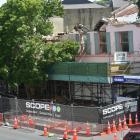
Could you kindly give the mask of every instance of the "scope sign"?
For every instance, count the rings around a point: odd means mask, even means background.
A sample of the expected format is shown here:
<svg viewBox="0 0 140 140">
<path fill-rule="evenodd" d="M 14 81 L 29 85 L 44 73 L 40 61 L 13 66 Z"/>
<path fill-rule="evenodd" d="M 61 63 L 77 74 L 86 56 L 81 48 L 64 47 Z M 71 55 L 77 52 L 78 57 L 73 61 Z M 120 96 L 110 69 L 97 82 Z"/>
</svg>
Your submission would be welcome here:
<svg viewBox="0 0 140 140">
<path fill-rule="evenodd" d="M 105 115 L 115 112 L 119 111 L 123 109 L 123 105 L 121 104 L 118 105 L 104 109 L 103 110 L 103 115 Z"/>
<path fill-rule="evenodd" d="M 61 110 L 60 106 L 53 105 L 41 103 L 27 102 L 26 103 L 26 108 L 30 109 L 43 110 L 56 112 L 60 112 Z"/>
</svg>

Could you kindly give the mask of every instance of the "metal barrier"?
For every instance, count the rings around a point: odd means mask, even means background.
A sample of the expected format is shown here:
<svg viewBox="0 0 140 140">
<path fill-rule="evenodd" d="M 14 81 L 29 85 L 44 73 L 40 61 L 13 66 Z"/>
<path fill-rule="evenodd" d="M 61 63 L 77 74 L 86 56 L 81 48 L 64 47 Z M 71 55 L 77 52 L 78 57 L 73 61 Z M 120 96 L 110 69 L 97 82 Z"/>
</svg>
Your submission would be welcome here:
<svg viewBox="0 0 140 140">
<path fill-rule="evenodd" d="M 2 125 L 3 121 L 3 113 L 0 113 L 0 125 Z"/>
<path fill-rule="evenodd" d="M 4 112 L 3 113 L 4 118 L 0 119 L 3 121 L 4 120 L 10 124 L 14 124 L 14 118 L 17 117 L 20 123 L 21 128 L 22 127 L 27 127 L 33 130 L 34 128 L 38 128 L 43 129 L 41 128 L 45 125 L 50 129 L 66 128 L 64 127 L 66 126 L 71 130 L 75 128 L 76 128 L 81 131 L 85 132 L 87 125 L 87 121 L 89 124 L 90 128 L 92 132 L 101 132 L 105 129 L 107 128 L 107 121 L 111 121 L 111 123 L 113 119 L 118 120 L 118 117 L 122 116 L 129 113 L 137 112 L 137 100 L 135 99 L 125 101 L 104 107 L 90 107 L 67 105 L 57 104 L 48 102 L 44 102 L 31 100 L 23 100 L 15 98 L 9 98 L 1 97 L 0 100 L 1 107 L 0 108 L 0 112 Z"/>
</svg>

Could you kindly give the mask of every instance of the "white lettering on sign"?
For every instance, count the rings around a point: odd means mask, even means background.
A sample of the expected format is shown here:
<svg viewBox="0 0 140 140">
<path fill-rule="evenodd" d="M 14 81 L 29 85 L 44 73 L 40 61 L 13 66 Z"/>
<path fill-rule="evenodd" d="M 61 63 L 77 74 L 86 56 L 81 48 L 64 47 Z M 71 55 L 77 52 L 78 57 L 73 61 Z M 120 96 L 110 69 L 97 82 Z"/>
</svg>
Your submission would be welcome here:
<svg viewBox="0 0 140 140">
<path fill-rule="evenodd" d="M 105 115 L 118 111 L 123 109 L 123 105 L 121 104 L 111 107 L 108 108 L 103 110 L 103 115 Z"/>
<path fill-rule="evenodd" d="M 47 103 L 48 104 L 42 103 L 30 102 L 26 102 L 26 107 L 27 109 L 31 109 L 42 110 L 43 109 L 47 111 L 51 111 L 59 113 L 61 112 L 61 107 L 58 105 L 51 105 Z"/>
<path fill-rule="evenodd" d="M 49 104 L 37 103 L 30 102 L 26 102 L 26 108 L 38 109 L 39 110 L 44 109 L 48 111 L 52 110 L 51 109 Z"/>
</svg>

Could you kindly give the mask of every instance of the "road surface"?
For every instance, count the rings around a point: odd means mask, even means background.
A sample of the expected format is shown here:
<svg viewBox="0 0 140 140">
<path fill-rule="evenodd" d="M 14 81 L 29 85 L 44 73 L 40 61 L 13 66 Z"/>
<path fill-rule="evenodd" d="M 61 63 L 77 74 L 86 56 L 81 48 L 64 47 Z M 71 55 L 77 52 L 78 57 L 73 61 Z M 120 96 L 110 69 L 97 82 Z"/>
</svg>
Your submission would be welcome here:
<svg viewBox="0 0 140 140">
<path fill-rule="evenodd" d="M 43 131 L 41 131 L 37 130 L 33 131 L 29 129 L 16 129 L 16 130 L 12 128 L 8 127 L 1 126 L 0 129 L 0 140 L 47 140 L 45 139 L 50 140 L 60 140 L 60 138 L 64 137 L 61 135 L 55 135 L 52 137 L 47 137 L 41 136 L 43 133 Z M 78 140 L 113 140 L 113 138 L 114 134 L 110 134 L 112 135 L 99 136 L 89 137 L 79 137 L 78 135 Z M 126 131 L 118 132 L 117 134 L 118 140 L 122 140 L 124 135 L 129 131 L 127 129 Z M 72 136 L 69 137 L 72 139 Z"/>
</svg>

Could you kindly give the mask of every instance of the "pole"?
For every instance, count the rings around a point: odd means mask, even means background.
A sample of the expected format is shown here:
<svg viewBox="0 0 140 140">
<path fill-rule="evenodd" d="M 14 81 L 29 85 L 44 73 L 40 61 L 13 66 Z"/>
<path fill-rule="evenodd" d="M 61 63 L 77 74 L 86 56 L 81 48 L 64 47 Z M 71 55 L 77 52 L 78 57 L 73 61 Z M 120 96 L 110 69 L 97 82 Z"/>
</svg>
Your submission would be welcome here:
<svg viewBox="0 0 140 140">
<path fill-rule="evenodd" d="M 73 102 L 71 105 L 71 116 L 72 128 L 73 130 L 73 120 L 74 122 L 73 117 Z"/>
<path fill-rule="evenodd" d="M 18 114 L 18 101 L 16 96 L 15 98 L 15 102 L 16 112 L 16 117 Z"/>
</svg>

